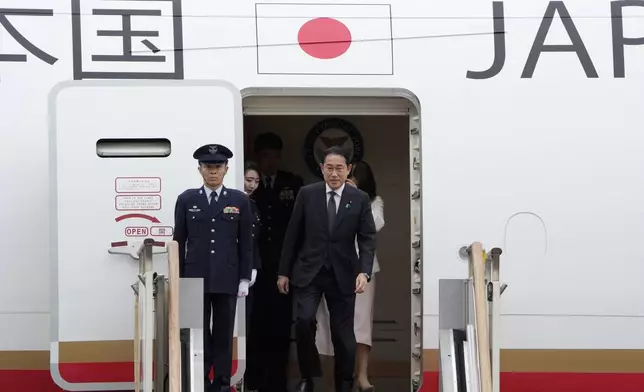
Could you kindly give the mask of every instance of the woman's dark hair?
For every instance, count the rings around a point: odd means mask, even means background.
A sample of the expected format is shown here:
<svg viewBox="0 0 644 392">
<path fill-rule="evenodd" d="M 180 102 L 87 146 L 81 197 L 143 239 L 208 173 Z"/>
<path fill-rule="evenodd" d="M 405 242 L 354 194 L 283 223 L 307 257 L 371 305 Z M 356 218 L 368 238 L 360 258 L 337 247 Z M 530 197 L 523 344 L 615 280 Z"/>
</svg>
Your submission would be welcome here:
<svg viewBox="0 0 644 392">
<path fill-rule="evenodd" d="M 353 164 L 352 170 L 349 176 L 351 178 L 355 178 L 357 183 L 358 188 L 363 191 L 369 195 L 371 202 L 375 199 L 377 195 L 377 188 L 375 178 L 372 170 L 367 162 L 363 161 L 358 161 Z"/>
<path fill-rule="evenodd" d="M 253 171 L 257 172 L 257 174 L 261 176 L 258 166 L 253 162 L 247 162 L 244 167 L 244 175 L 246 175 L 249 171 Z"/>
</svg>

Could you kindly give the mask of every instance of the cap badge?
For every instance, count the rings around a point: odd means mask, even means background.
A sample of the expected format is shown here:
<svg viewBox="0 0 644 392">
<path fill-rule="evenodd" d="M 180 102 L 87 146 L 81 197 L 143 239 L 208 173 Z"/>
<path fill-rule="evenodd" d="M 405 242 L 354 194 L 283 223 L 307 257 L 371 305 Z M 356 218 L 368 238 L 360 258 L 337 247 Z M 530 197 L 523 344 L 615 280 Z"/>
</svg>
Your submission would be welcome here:
<svg viewBox="0 0 644 392">
<path fill-rule="evenodd" d="M 212 156 L 213 155 L 217 154 L 218 150 L 218 147 L 216 146 L 209 146 L 209 152 Z"/>
</svg>

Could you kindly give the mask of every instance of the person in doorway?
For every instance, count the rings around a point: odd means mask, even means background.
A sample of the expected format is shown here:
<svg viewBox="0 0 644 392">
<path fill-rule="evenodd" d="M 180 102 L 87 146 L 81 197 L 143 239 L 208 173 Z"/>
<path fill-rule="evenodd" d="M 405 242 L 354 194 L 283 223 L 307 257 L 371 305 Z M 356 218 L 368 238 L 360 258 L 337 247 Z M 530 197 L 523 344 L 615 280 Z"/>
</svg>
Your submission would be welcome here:
<svg viewBox="0 0 644 392">
<path fill-rule="evenodd" d="M 251 197 L 260 184 L 260 173 L 258 168 L 254 163 L 250 162 L 245 165 L 244 172 L 244 192 L 252 199 L 250 204 L 253 216 L 253 234 L 252 232 L 254 250 L 253 257 L 253 268 L 249 294 L 246 298 L 247 363 L 246 364 L 246 370 L 244 379 L 247 392 L 257 392 L 259 387 L 256 375 L 261 374 L 261 369 L 264 365 L 258 357 L 257 347 L 261 346 L 261 342 L 258 338 L 258 333 L 263 327 L 261 323 L 253 318 L 256 299 L 254 283 L 258 272 L 261 268 L 261 257 L 259 251 L 259 245 L 258 241 L 261 227 L 261 222 L 258 208 L 254 199 Z"/>
<path fill-rule="evenodd" d="M 357 388 L 358 392 L 372 392 L 376 389 L 368 380 L 368 364 L 372 343 L 372 331 L 375 295 L 376 273 L 381 270 L 376 255 L 374 255 L 374 261 L 370 284 L 365 288 L 364 292 L 356 297 L 354 324 L 354 330 L 357 344 L 356 357 L 356 366 L 355 371 Z M 353 164 L 352 170 L 347 181 L 349 185 L 356 186 L 369 195 L 376 231 L 380 231 L 384 226 L 384 203 L 382 199 L 377 193 L 377 188 L 375 178 L 371 169 L 367 162 L 361 161 Z M 317 347 L 320 354 L 330 356 L 334 355 L 331 339 L 328 307 L 323 297 L 318 310 L 317 319 L 318 325 L 316 339 Z M 357 241 L 354 247 L 359 251 Z"/>
<path fill-rule="evenodd" d="M 330 326 L 335 353 L 335 392 L 352 392 L 356 342 L 354 331 L 354 314 L 356 294 L 363 293 L 370 279 L 376 244 L 376 232 L 369 196 L 358 188 L 346 185 L 347 176 L 351 169 L 348 160 L 341 149 L 332 147 L 326 151 L 321 165 L 324 181 L 305 186 L 301 190 L 296 200 L 293 215 L 286 234 L 281 259 L 277 284 L 281 293 L 287 294 L 293 285 L 296 305 L 296 336 L 298 359 L 302 379 L 297 388 L 297 392 L 313 392 L 313 377 L 321 377 L 321 365 L 315 341 L 316 327 L 316 313 L 322 297 L 326 298 L 330 313 Z M 358 254 L 353 244 L 357 238 Z"/>
<path fill-rule="evenodd" d="M 259 240 L 259 246 L 262 265 L 255 287 L 255 310 L 252 321 L 263 328 L 257 331 L 258 347 L 249 348 L 249 356 L 255 357 L 261 365 L 261 370 L 251 369 L 251 377 L 255 379 L 261 392 L 287 392 L 287 371 L 291 336 L 293 304 L 291 295 L 280 295 L 275 285 L 284 236 L 293 210 L 295 199 L 303 183 L 299 176 L 279 169 L 281 164 L 282 141 L 279 136 L 273 133 L 264 133 L 257 136 L 254 145 L 254 153 L 262 178 L 258 188 L 252 197 L 256 202 L 262 221 L 262 225 Z"/>
<path fill-rule="evenodd" d="M 204 288 L 204 336 L 205 392 L 229 392 L 232 367 L 233 339 L 237 298 L 248 295 L 252 272 L 253 259 L 252 228 L 253 216 L 249 199 L 243 192 L 225 187 L 223 181 L 228 169 L 228 162 L 233 156 L 232 152 L 223 145 L 214 144 L 202 146 L 192 154 L 199 163 L 198 169 L 203 179 L 203 187 L 187 190 L 178 196 L 175 208 L 175 230 L 173 239 L 179 243 L 180 277 L 203 278 Z M 214 366 L 214 378 L 211 384 L 209 377 L 210 369 Z"/>
</svg>

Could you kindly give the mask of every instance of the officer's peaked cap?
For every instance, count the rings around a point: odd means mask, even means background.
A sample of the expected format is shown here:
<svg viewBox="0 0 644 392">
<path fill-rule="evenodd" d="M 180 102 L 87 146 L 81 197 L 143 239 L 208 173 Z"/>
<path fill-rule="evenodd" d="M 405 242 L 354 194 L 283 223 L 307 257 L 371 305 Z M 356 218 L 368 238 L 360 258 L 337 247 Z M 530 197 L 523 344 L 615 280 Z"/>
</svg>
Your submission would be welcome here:
<svg viewBox="0 0 644 392">
<path fill-rule="evenodd" d="M 227 161 L 233 157 L 232 151 L 226 147 L 222 145 L 216 144 L 210 144 L 199 147 L 193 154 L 193 158 L 200 162 L 207 163 L 222 163 Z"/>
</svg>

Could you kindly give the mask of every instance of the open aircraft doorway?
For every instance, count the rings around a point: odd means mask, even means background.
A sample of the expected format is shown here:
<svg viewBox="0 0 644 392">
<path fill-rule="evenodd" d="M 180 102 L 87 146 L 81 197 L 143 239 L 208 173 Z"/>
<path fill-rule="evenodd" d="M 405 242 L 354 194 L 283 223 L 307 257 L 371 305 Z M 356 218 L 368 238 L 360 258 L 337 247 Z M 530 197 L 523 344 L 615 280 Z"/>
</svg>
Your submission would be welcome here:
<svg viewBox="0 0 644 392">
<path fill-rule="evenodd" d="M 416 239 L 420 239 L 420 137 L 417 107 L 408 99 L 402 97 L 361 95 L 355 97 L 356 92 L 331 96 L 327 93 L 298 91 L 292 95 L 277 96 L 271 91 L 244 91 L 244 154 L 246 162 L 257 160 L 254 148 L 256 138 L 261 134 L 272 133 L 278 136 L 283 144 L 279 169 L 299 176 L 305 185 L 322 180 L 318 167 L 320 152 L 331 146 L 340 146 L 355 161 L 366 161 L 372 169 L 377 186 L 377 193 L 384 202 L 384 225 L 378 233 L 377 257 L 381 270 L 375 274 L 375 294 L 372 330 L 372 345 L 368 365 L 369 381 L 380 390 L 415 390 L 418 386 L 418 376 L 422 371 L 422 309 L 420 245 Z M 316 383 L 316 391 L 333 390 L 333 357 L 322 355 L 323 380 Z M 288 365 L 289 383 L 296 383 L 299 378 L 295 342 L 292 338 Z M 318 349 L 328 343 L 328 332 L 318 330 Z"/>
</svg>

